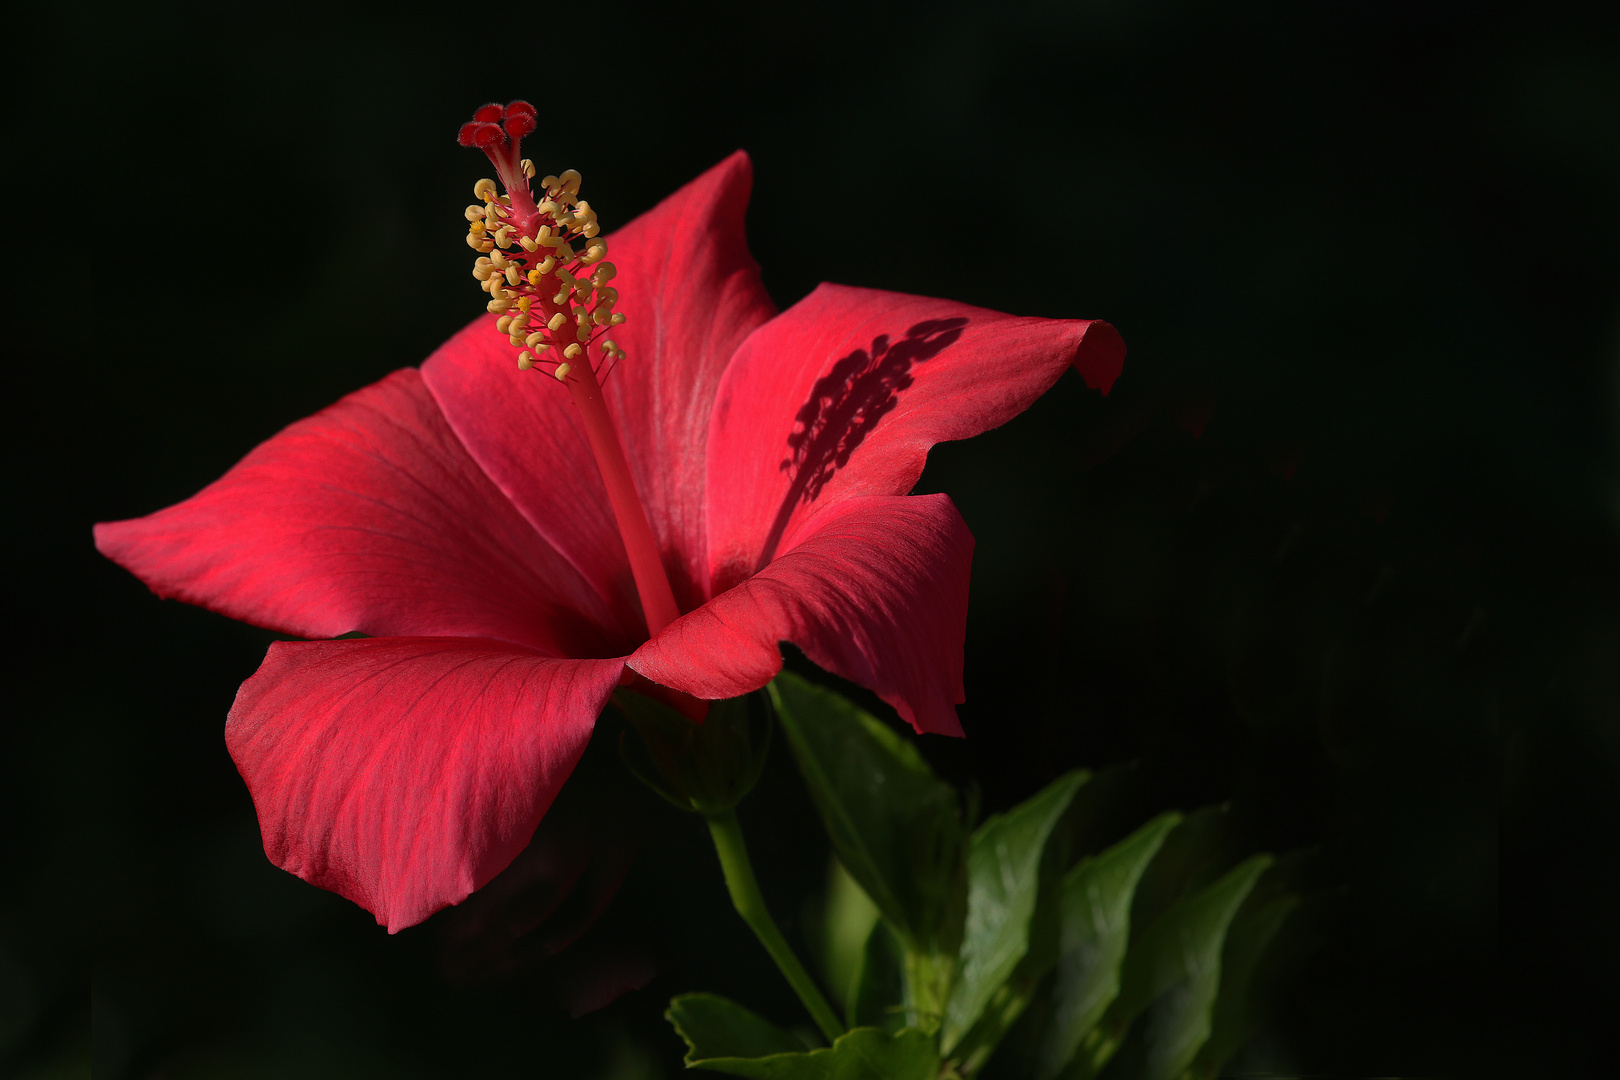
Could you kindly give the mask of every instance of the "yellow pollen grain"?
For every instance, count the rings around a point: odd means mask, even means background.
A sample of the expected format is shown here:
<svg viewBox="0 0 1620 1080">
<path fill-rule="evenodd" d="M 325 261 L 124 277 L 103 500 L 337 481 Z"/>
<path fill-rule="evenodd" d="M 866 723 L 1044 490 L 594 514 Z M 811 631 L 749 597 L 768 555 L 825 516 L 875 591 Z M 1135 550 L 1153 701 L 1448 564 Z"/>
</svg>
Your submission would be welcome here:
<svg viewBox="0 0 1620 1080">
<path fill-rule="evenodd" d="M 531 310 L 533 302 L 533 297 L 524 296 L 519 299 L 518 305 L 521 311 L 526 314 Z"/>
<path fill-rule="evenodd" d="M 537 268 L 529 271 L 526 277 L 528 284 L 537 288 L 543 273 Z"/>
</svg>

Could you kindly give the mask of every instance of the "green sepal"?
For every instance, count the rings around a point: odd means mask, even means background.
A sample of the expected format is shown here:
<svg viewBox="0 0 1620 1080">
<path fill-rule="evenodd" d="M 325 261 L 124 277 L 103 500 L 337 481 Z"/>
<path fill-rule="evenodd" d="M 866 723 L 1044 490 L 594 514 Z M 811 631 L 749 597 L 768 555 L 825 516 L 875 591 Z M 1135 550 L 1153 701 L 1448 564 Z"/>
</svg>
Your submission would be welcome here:
<svg viewBox="0 0 1620 1080">
<path fill-rule="evenodd" d="M 790 1035 L 737 1004 L 713 994 L 687 994 L 674 998 L 665 1016 L 687 1044 L 686 1065 L 756 1080 L 934 1080 L 939 1071 L 939 1058 L 930 1036 L 911 1027 L 892 1033 L 869 1027 L 853 1029 L 838 1038 L 831 1047 L 805 1051 Z"/>
<path fill-rule="evenodd" d="M 878 908 L 910 954 L 935 959 L 935 967 L 947 971 L 959 945 L 966 904 L 966 830 L 957 791 L 936 776 L 910 741 L 838 694 L 784 671 L 768 686 L 789 744 L 839 860 Z"/>
<path fill-rule="evenodd" d="M 768 752 L 773 728 L 771 699 L 761 694 L 711 702 L 703 723 L 694 722 L 663 702 L 623 689 L 615 692 L 611 701 L 638 732 L 653 770 L 639 764 L 622 734 L 618 745 L 624 761 L 637 778 L 680 809 L 711 815 L 731 810 L 756 784 Z"/>
<path fill-rule="evenodd" d="M 978 1041 L 986 1052 L 1020 1013 L 1035 985 L 1056 959 L 1056 877 L 1063 867 L 1048 865 L 1048 840 L 1089 774 L 1073 770 L 1007 813 L 992 816 L 972 834 L 968 863 L 968 905 L 960 957 L 941 1032 L 941 1049 L 949 1055 L 998 998 L 989 1026 Z M 1047 908 L 1044 927 L 1033 926 L 1040 906 Z M 1045 891 L 1047 904 L 1039 904 Z"/>
</svg>

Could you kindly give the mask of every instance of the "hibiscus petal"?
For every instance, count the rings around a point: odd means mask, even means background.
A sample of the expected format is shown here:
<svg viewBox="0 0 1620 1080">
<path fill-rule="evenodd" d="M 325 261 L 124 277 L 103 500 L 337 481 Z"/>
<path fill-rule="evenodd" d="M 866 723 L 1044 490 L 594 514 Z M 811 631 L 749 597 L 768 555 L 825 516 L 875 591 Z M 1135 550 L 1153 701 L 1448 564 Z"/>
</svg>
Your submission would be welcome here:
<svg viewBox="0 0 1620 1080">
<path fill-rule="evenodd" d="M 966 438 L 998 426 L 1026 409 L 1072 365 L 1095 387 L 1106 391 L 1119 373 L 1125 349 L 1116 331 L 1104 322 L 1016 317 L 948 301 L 825 284 L 746 339 L 721 382 L 706 451 L 710 565 L 717 592 L 747 577 L 774 557 L 787 534 L 817 508 L 854 495 L 899 495 L 910 491 L 923 471 L 928 449 L 937 442 Z"/>
<path fill-rule="evenodd" d="M 556 655 L 606 656 L 627 650 L 610 610 L 563 558 L 550 549 L 475 463 L 451 431 L 416 370 L 401 370 L 273 436 L 217 481 L 190 499 L 146 517 L 96 526 L 97 548 L 141 578 L 159 595 L 200 605 L 229 616 L 303 637 L 334 637 L 354 630 L 373 635 L 462 635 L 500 638 Z"/>
<path fill-rule="evenodd" d="M 522 850 L 586 746 L 595 721 L 623 672 L 621 660 L 555 660 L 490 640 L 459 638 L 377 638 L 364 640 L 275 643 L 257 673 L 242 685 L 226 723 L 226 743 L 253 796 L 267 855 L 276 865 L 366 907 L 393 933 L 461 900 L 493 878 Z"/>
<path fill-rule="evenodd" d="M 606 239 L 626 322 L 609 335 L 629 355 L 606 375 L 605 392 L 680 604 L 688 609 L 705 599 L 708 582 L 703 504 L 703 453 L 716 387 L 739 342 L 775 312 L 746 247 L 743 222 L 751 180 L 750 161 L 738 152 Z M 422 368 L 427 384 L 474 457 L 543 535 L 570 559 L 632 625 L 641 625 L 638 600 L 603 485 L 567 392 L 552 380 L 515 369 L 516 352 L 493 326 L 493 317 L 474 322 L 434 354 Z"/>
<path fill-rule="evenodd" d="M 782 668 L 779 641 L 791 641 L 823 668 L 875 691 L 919 731 L 961 735 L 954 705 L 963 701 L 962 668 L 972 537 L 948 496 L 855 497 L 835 503 L 804 524 L 800 537 L 788 536 L 788 550 L 763 571 L 671 624 L 632 655 L 627 666 L 654 681 L 706 700 L 734 697 L 762 687 Z"/>
</svg>

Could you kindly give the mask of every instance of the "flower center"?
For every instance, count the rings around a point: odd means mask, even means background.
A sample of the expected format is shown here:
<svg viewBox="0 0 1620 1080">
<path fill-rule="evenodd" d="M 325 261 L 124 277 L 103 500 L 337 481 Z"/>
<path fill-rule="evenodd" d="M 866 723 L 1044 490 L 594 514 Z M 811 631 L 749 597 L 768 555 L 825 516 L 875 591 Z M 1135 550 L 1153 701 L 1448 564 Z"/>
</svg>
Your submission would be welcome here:
<svg viewBox="0 0 1620 1080">
<path fill-rule="evenodd" d="M 626 354 L 603 334 L 626 319 L 614 310 L 619 292 L 607 284 L 616 276 L 593 208 L 578 196 L 581 178 L 573 169 L 540 181 L 544 198 L 537 203 L 529 185 L 536 172 L 531 161 L 519 157 L 521 138 L 536 129 L 535 109 L 525 101 L 484 105 L 459 132 L 460 145 L 482 149 L 495 167 L 504 195 L 493 180 L 480 179 L 473 190 L 480 202 L 467 207 L 468 244 L 480 253 L 472 272 L 491 297 L 487 307 L 517 353 L 520 370 L 546 369 L 569 389 L 599 467 L 629 560 L 649 633 L 653 636 L 680 615 L 643 505 L 636 490 L 621 443 L 604 404 L 592 345 L 606 363 L 622 361 Z"/>
</svg>

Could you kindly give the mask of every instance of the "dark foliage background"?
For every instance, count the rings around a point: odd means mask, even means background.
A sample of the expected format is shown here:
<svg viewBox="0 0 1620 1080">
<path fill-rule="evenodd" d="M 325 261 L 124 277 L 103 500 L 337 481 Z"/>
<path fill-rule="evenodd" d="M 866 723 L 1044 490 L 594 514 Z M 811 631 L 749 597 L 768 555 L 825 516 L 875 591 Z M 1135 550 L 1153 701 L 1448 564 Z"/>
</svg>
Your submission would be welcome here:
<svg viewBox="0 0 1620 1080">
<path fill-rule="evenodd" d="M 757 164 L 749 231 L 769 289 L 786 306 L 823 279 L 955 298 L 1018 313 L 1109 318 L 1131 346 L 1125 376 L 1106 400 L 1071 379 L 1006 429 L 935 451 L 922 488 L 951 492 L 978 536 L 962 743 L 928 740 L 930 759 L 1003 809 L 1067 767 L 1136 760 L 1156 802 L 1187 807 L 1228 799 L 1249 842 L 1278 850 L 1317 844 L 1344 903 L 1244 1067 L 1334 1075 L 1555 1073 L 1585 1064 L 1586 1036 L 1612 1014 L 1590 980 L 1615 965 L 1612 785 L 1620 749 L 1620 578 L 1615 417 L 1620 374 L 1620 45 L 1616 25 L 1555 4 L 1079 2 L 591 6 L 103 5 L 9 17 L 8 275 L 9 578 L 16 628 L 3 761 L 0 915 L 0 1072 L 115 1077 L 671 1076 L 679 1048 L 658 1014 L 674 991 L 716 989 L 789 1023 L 798 1011 L 729 909 L 703 831 L 633 786 L 600 738 L 557 810 L 597 829 L 596 876 L 611 879 L 616 821 L 639 839 L 624 886 L 601 925 L 553 961 L 533 943 L 471 945 L 458 911 L 390 939 L 360 909 L 271 868 L 219 731 L 236 686 L 257 666 L 271 635 L 154 597 L 90 548 L 89 523 L 145 513 L 188 496 L 282 426 L 427 353 L 479 309 L 459 212 L 484 164 L 451 137 L 474 105 L 521 95 L 551 107 L 554 123 L 529 151 L 545 169 L 577 167 L 608 225 L 625 221 L 740 145 Z M 785 753 L 743 811 L 767 893 L 791 928 L 825 868 L 825 847 Z M 639 970 L 656 965 L 651 984 L 576 1022 L 562 1008 L 586 972 Z"/>
</svg>

